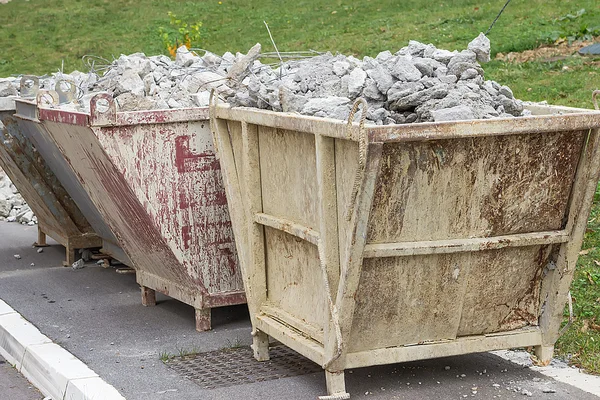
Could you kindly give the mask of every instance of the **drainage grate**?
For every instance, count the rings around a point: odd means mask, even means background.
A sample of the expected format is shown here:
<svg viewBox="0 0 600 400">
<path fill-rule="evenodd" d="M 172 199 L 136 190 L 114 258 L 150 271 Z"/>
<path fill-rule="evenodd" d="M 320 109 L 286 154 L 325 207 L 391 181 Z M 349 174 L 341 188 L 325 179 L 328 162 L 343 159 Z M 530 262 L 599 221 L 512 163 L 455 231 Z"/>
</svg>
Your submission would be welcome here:
<svg viewBox="0 0 600 400">
<path fill-rule="evenodd" d="M 266 381 L 313 373 L 323 371 L 320 366 L 285 346 L 281 345 L 270 348 L 270 360 L 262 362 L 255 360 L 250 347 L 243 347 L 172 358 L 166 361 L 167 365 L 181 375 L 193 381 L 205 389 L 213 389 Z"/>
</svg>

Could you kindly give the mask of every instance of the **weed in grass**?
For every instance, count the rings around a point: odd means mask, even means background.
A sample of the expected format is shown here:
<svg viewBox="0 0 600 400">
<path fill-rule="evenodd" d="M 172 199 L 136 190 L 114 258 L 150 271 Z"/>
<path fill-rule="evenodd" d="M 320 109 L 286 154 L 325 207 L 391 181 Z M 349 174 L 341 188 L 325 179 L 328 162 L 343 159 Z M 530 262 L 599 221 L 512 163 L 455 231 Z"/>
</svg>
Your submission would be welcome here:
<svg viewBox="0 0 600 400">
<path fill-rule="evenodd" d="M 576 40 L 591 40 L 596 36 L 600 36 L 600 24 L 589 25 L 589 22 L 581 22 L 581 17 L 587 14 L 586 8 L 582 8 L 573 14 L 569 13 L 554 20 L 556 29 L 552 31 L 543 33 L 540 37 L 540 39 L 548 43 L 552 43 L 560 39 L 567 39 L 570 43 Z"/>
<path fill-rule="evenodd" d="M 170 20 L 168 27 L 162 26 L 158 28 L 158 33 L 171 57 L 175 58 L 177 49 L 184 44 L 189 49 L 193 46 L 199 47 L 200 43 L 200 29 L 202 22 L 188 23 L 179 18 L 169 10 L 168 15 Z"/>
</svg>

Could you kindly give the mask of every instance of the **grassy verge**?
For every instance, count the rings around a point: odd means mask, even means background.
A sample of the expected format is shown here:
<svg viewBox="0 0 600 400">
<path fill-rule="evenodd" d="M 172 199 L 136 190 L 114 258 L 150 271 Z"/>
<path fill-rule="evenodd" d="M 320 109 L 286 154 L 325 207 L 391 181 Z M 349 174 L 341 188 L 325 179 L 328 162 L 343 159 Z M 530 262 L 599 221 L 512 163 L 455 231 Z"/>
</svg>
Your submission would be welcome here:
<svg viewBox="0 0 600 400">
<path fill-rule="evenodd" d="M 593 207 L 588 222 L 588 226 L 578 262 L 577 269 L 571 288 L 575 322 L 559 340 L 557 344 L 557 353 L 569 360 L 573 364 L 585 369 L 590 372 L 600 375 L 600 185 L 596 192 Z M 567 310 L 564 317 L 568 316 Z"/>
<path fill-rule="evenodd" d="M 267 21 L 280 50 L 328 50 L 361 56 L 374 56 L 382 50 L 397 50 L 411 39 L 432 43 L 441 48 L 461 49 L 481 31 L 485 31 L 506 1 L 502 0 L 486 1 L 464 0 L 434 3 L 422 0 L 366 0 L 362 2 L 302 0 L 284 3 L 276 0 L 220 0 L 171 2 L 162 0 L 15 0 L 0 6 L 0 76 L 25 73 L 42 74 L 56 71 L 63 66 L 64 70 L 85 69 L 80 60 L 83 55 L 96 55 L 107 59 L 139 51 L 149 54 L 167 53 L 158 35 L 159 28 L 168 24 L 170 10 L 191 22 L 202 22 L 200 47 L 219 53 L 245 51 L 257 42 L 262 42 L 264 51 L 274 50 L 262 21 Z M 515 0 L 510 4 L 489 35 L 494 53 L 527 50 L 560 36 L 574 39 L 592 34 L 600 23 L 600 3 L 596 0 Z M 591 108 L 591 90 L 600 88 L 600 71 L 598 60 L 570 57 L 563 60 L 551 62 L 534 61 L 520 64 L 495 61 L 485 65 L 486 76 L 510 86 L 518 98 L 534 101 L 546 100 L 552 104 Z M 558 343 L 557 352 L 592 372 L 600 373 L 600 333 L 591 328 L 600 322 L 600 268 L 596 262 L 600 257 L 600 195 L 597 194 L 584 247 L 591 251 L 581 256 L 572 290 L 577 321 Z"/>
</svg>

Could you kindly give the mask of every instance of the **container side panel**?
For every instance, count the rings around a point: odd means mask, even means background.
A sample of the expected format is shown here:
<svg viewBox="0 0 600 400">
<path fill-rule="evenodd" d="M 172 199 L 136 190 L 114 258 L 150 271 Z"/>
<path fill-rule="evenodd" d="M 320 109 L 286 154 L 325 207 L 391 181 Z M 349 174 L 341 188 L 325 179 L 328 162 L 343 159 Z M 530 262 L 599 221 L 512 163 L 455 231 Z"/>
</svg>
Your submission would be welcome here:
<svg viewBox="0 0 600 400">
<path fill-rule="evenodd" d="M 158 231 L 192 280 L 204 283 L 210 293 L 237 291 L 243 289 L 240 270 L 237 265 L 237 257 L 219 163 L 215 156 L 208 120 L 165 124 L 150 124 L 101 128 L 93 128 L 99 142 L 109 158 L 139 200 L 155 230 Z"/>
<path fill-rule="evenodd" d="M 364 265 L 357 297 L 357 305 L 351 340 L 351 352 L 435 340 L 454 339 L 461 336 L 507 331 L 530 325 L 536 325 L 539 312 L 539 293 L 541 273 L 549 261 L 550 247 L 530 246 L 531 247 L 436 255 L 366 259 Z"/>
<path fill-rule="evenodd" d="M 268 128 L 259 128 L 260 157 L 261 179 L 263 198 L 263 212 L 274 216 L 292 221 L 316 230 L 319 230 L 317 199 L 318 199 L 317 186 L 315 140 L 314 136 L 300 132 L 276 130 Z"/>
<path fill-rule="evenodd" d="M 468 276 L 467 289 L 464 296 L 462 313 L 458 336 L 464 336 L 507 331 L 530 325 L 537 326 L 539 313 L 541 284 L 544 268 L 551 266 L 559 246 L 546 245 L 548 246 L 533 246 L 473 253 L 473 263 Z"/>
<path fill-rule="evenodd" d="M 469 237 L 483 237 L 561 229 L 585 133 L 584 131 L 523 135 L 498 136 L 385 145 L 381 172 L 372 213 L 368 238 L 370 243 L 453 239 Z"/>
<path fill-rule="evenodd" d="M 268 302 L 295 318 L 315 327 L 322 332 L 327 315 L 326 292 L 319 262 L 317 247 L 296 237 L 272 228 L 265 227 L 265 236 L 267 276 L 267 290 Z"/>
<path fill-rule="evenodd" d="M 460 318 L 461 297 L 467 278 L 466 274 L 457 274 L 453 272 L 458 268 L 466 268 L 471 260 L 469 254 L 454 255 L 442 255 L 365 259 L 356 298 L 356 306 L 350 340 L 350 352 L 414 343 L 427 340 L 446 339 L 456 339 Z"/>
</svg>

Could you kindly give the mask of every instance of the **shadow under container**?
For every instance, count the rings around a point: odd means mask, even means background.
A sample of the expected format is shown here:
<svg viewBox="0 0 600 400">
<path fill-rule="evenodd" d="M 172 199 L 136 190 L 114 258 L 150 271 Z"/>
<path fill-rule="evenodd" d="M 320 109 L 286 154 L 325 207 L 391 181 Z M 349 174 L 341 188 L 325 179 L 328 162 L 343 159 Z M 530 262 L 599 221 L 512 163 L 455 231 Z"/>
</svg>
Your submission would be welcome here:
<svg viewBox="0 0 600 400">
<path fill-rule="evenodd" d="M 34 245 L 38 247 L 46 246 L 46 235 L 50 236 L 66 248 L 66 255 L 64 265 L 69 266 L 78 259 L 77 250 L 102 246 L 102 242 L 81 211 L 65 190 L 32 143 L 24 135 L 18 124 L 17 118 L 14 117 L 16 97 L 0 98 L 0 166 L 6 173 L 38 219 L 38 240 Z"/>
<path fill-rule="evenodd" d="M 272 337 L 321 365 L 325 370 L 328 395 L 321 398 L 346 398 L 344 369 L 535 345 L 536 356 L 546 364 L 552 356 L 600 170 L 599 132 L 600 112 L 572 108 L 529 106 L 534 116 L 502 119 L 362 127 L 334 120 L 215 104 L 211 108 L 211 122 L 224 179 L 243 274 L 253 330 L 253 353 L 258 360 L 268 360 L 268 336 Z"/>
<path fill-rule="evenodd" d="M 211 308 L 245 303 L 246 299 L 218 161 L 214 154 L 207 108 L 122 112 L 117 112 L 115 103 L 110 95 L 100 94 L 91 99 L 91 114 L 64 111 L 38 105 L 38 115 L 44 129 L 105 221 L 115 234 L 136 271 L 136 278 L 142 289 L 142 304 L 149 306 L 155 304 L 155 290 L 194 307 L 196 311 L 196 330 L 201 331 L 211 329 Z"/>
</svg>

